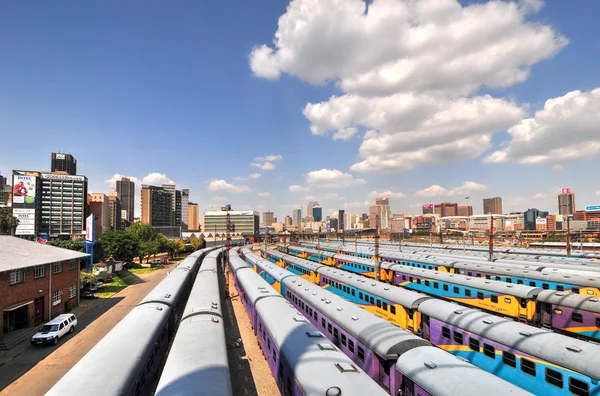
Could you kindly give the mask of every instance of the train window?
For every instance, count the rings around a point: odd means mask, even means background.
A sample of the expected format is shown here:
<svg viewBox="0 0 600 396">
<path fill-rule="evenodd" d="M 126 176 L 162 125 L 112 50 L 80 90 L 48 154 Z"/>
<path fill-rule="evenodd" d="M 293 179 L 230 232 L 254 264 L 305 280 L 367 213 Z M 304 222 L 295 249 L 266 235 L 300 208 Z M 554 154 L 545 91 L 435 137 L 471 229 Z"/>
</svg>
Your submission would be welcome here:
<svg viewBox="0 0 600 396">
<path fill-rule="evenodd" d="M 476 276 L 477 278 L 481 278 L 482 275 L 479 273 L 477 273 Z"/>
<path fill-rule="evenodd" d="M 419 278 L 416 279 L 417 284 L 421 284 L 421 279 Z"/>
<path fill-rule="evenodd" d="M 363 298 L 363 293 L 361 292 L 359 292 L 359 299 L 362 300 Z"/>
<path fill-rule="evenodd" d="M 463 337 L 462 333 L 455 331 L 454 332 L 454 336 L 453 338 L 455 343 L 462 345 L 463 343 Z"/>
<path fill-rule="evenodd" d="M 270 339 L 267 339 L 267 346 L 269 351 L 271 351 L 271 346 Z"/>
<path fill-rule="evenodd" d="M 483 300 L 484 298 L 484 293 L 482 292 L 477 292 L 477 298 Z"/>
<path fill-rule="evenodd" d="M 290 379 L 288 377 L 286 384 L 286 396 L 292 396 L 292 384 Z"/>
<path fill-rule="evenodd" d="M 486 343 L 484 343 L 483 351 L 484 355 L 485 355 L 493 359 L 495 359 L 496 356 L 495 349 L 493 346 Z"/>
<path fill-rule="evenodd" d="M 492 303 L 497 303 L 498 301 L 498 297 L 499 296 L 494 295 L 490 296 L 490 299 Z"/>
<path fill-rule="evenodd" d="M 317 311 L 314 311 L 314 315 L 313 316 L 315 321 L 319 320 L 318 319 Z"/>
<path fill-rule="evenodd" d="M 342 345 L 346 346 L 347 344 L 347 338 L 345 334 L 342 334 L 341 337 L 341 341 Z"/>
<path fill-rule="evenodd" d="M 580 292 L 581 291 L 577 288 L 573 288 L 571 289 L 572 293 L 574 293 L 579 294 Z"/>
<path fill-rule="evenodd" d="M 337 328 L 334 328 L 334 334 L 333 332 L 334 338 L 336 341 L 339 337 L 339 333 Z"/>
<path fill-rule="evenodd" d="M 469 289 L 465 289 L 465 294 L 467 297 L 471 297 L 471 290 Z"/>
<path fill-rule="evenodd" d="M 557 291 L 564 291 L 564 286 L 562 285 L 557 285 L 556 288 Z"/>
<path fill-rule="evenodd" d="M 517 280 L 517 284 L 523 285 L 524 283 L 524 281 L 522 280 Z"/>
<path fill-rule="evenodd" d="M 426 279 L 424 283 L 425 285 L 425 286 L 429 287 L 430 286 L 430 282 L 427 280 Z"/>
<path fill-rule="evenodd" d="M 409 281 L 412 282 L 413 282 L 413 277 L 409 277 Z"/>
<path fill-rule="evenodd" d="M 472 276 L 472 272 L 470 270 L 468 273 L 468 276 Z"/>
<path fill-rule="evenodd" d="M 554 314 L 557 315 L 562 315 L 563 313 L 564 312 L 560 309 L 554 309 Z"/>
<path fill-rule="evenodd" d="M 574 395 L 581 396 L 587 396 L 590 394 L 589 391 L 589 384 L 586 383 L 582 381 L 572 377 L 570 377 L 569 380 L 569 392 Z"/>
<path fill-rule="evenodd" d="M 404 275 L 402 275 L 402 280 L 406 281 L 404 280 L 406 280 L 406 276 Z"/>
<path fill-rule="evenodd" d="M 549 290 L 549 284 L 545 283 L 543 283 L 542 286 L 542 288 L 547 290 L 548 288 Z"/>
<path fill-rule="evenodd" d="M 449 289 L 449 288 L 447 284 L 443 284 L 443 289 L 444 291 L 448 291 Z"/>
<path fill-rule="evenodd" d="M 390 311 L 394 316 L 396 313 L 396 309 L 394 305 L 391 305 L 390 307 Z M 600 327 L 599 325 L 600 323 L 600 318 L 597 318 L 596 323 L 597 321 L 597 326 Z"/>
<path fill-rule="evenodd" d="M 308 312 L 309 310 L 309 316 L 312 316 L 313 312 L 312 308 L 309 307 Z"/>
<path fill-rule="evenodd" d="M 382 302 L 382 309 L 386 311 L 387 311 L 388 306 L 386 302 Z"/>
<path fill-rule="evenodd" d="M 600 328 L 600 317 L 596 317 L 595 321 L 596 327 Z"/>
<path fill-rule="evenodd" d="M 536 286 L 536 282 L 534 281 L 530 281 L 529 284 L 529 286 L 535 287 Z"/>
<path fill-rule="evenodd" d="M 513 354 L 509 352 L 505 351 L 503 351 L 502 355 L 502 359 L 503 363 L 511 367 L 515 368 L 516 366 L 516 356 Z"/>
<path fill-rule="evenodd" d="M 459 294 L 460 292 L 460 291 L 459 287 L 455 286 L 453 287 L 453 291 L 455 294 Z"/>
<path fill-rule="evenodd" d="M 480 352 L 480 344 L 478 340 L 473 338 L 470 338 L 469 341 L 469 348 L 474 351 L 479 352 Z"/>
<path fill-rule="evenodd" d="M 273 348 L 272 353 L 273 361 L 276 362 L 277 362 L 277 354 L 275 350 L 275 348 Z"/>
<path fill-rule="evenodd" d="M 571 318 L 573 322 L 582 323 L 583 321 L 583 316 L 582 314 L 577 312 L 573 312 L 571 316 Z"/>
<path fill-rule="evenodd" d="M 450 339 L 450 332 L 449 328 L 443 326 L 442 329 L 442 336 L 447 339 Z"/>
<path fill-rule="evenodd" d="M 521 298 L 520 300 L 520 304 L 521 308 L 526 308 L 527 306 L 527 299 L 525 298 Z"/>
<path fill-rule="evenodd" d="M 510 297 L 507 297 L 504 299 L 505 303 L 510 304 L 511 304 L 512 301 Z"/>
<path fill-rule="evenodd" d="M 350 339 L 348 339 L 348 347 L 350 351 L 350 352 L 354 353 L 354 341 Z"/>
<path fill-rule="evenodd" d="M 545 373 L 545 378 L 546 382 L 554 386 L 559 388 L 563 388 L 563 374 L 555 370 L 548 368 L 546 368 Z"/>
<path fill-rule="evenodd" d="M 364 362 L 365 357 L 364 354 L 364 349 L 362 347 L 358 346 L 358 357 L 360 361 Z"/>
<path fill-rule="evenodd" d="M 326 322 L 324 318 L 322 318 L 321 321 L 321 325 L 324 330 L 326 326 Z"/>
<path fill-rule="evenodd" d="M 376 302 L 377 307 L 380 308 L 382 307 L 381 300 L 377 299 Z"/>
<path fill-rule="evenodd" d="M 332 329 L 332 325 L 333 324 L 329 323 L 327 325 L 328 327 L 327 328 L 329 333 L 332 334 L 333 330 Z"/>
<path fill-rule="evenodd" d="M 355 296 L 355 290 L 353 289 L 351 289 L 351 295 L 354 296 Z"/>
<path fill-rule="evenodd" d="M 484 276 L 486 277 L 486 279 L 490 280 L 491 278 L 491 276 L 489 275 Z"/>
<path fill-rule="evenodd" d="M 374 299 L 373 297 L 369 297 L 370 301 L 370 304 L 375 304 Z"/>
<path fill-rule="evenodd" d="M 521 358 L 521 371 L 527 374 L 535 377 L 536 375 L 536 366 L 535 362 L 533 362 L 527 359 L 523 358 Z"/>
<path fill-rule="evenodd" d="M 438 289 L 439 289 L 439 284 L 435 282 L 433 284 L 433 288 Z"/>
</svg>

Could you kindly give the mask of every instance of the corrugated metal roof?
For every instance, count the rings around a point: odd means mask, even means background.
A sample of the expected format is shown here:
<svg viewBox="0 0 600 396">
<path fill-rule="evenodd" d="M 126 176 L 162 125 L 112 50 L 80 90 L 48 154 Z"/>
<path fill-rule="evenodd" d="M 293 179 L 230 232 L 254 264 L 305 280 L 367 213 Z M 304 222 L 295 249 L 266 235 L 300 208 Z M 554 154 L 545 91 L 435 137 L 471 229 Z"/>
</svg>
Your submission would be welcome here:
<svg viewBox="0 0 600 396">
<path fill-rule="evenodd" d="M 51 246 L 44 244 L 30 241 L 16 237 L 8 236 L 0 236 L 0 272 L 24 268 L 61 261 L 87 257 L 88 254 Z"/>
</svg>

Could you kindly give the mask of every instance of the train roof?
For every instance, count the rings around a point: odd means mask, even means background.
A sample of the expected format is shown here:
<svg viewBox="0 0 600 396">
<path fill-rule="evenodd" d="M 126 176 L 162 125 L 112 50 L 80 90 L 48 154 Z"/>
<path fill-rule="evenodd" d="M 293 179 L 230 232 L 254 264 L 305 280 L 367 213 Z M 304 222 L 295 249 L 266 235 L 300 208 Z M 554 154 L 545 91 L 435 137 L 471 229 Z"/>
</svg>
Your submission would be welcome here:
<svg viewBox="0 0 600 396">
<path fill-rule="evenodd" d="M 392 266 L 393 270 L 404 274 L 428 278 L 474 288 L 507 294 L 521 298 L 532 298 L 544 289 L 535 287 L 479 278 L 444 272 L 411 267 L 407 267 L 396 264 Z"/>
<path fill-rule="evenodd" d="M 184 318 L 202 313 L 214 314 L 222 317 L 222 311 L 217 270 L 217 258 L 222 254 L 222 250 L 220 249 L 209 253 L 204 258 L 201 265 L 200 270 L 194 282 L 182 316 Z"/>
<path fill-rule="evenodd" d="M 438 396 L 479 396 L 483 394 L 487 396 L 524 395 L 532 395 L 532 394 L 500 378 L 477 367 L 460 357 L 455 356 L 436 347 L 420 347 L 409 351 L 398 360 L 396 368 L 430 394 Z"/>
<path fill-rule="evenodd" d="M 569 307 L 571 308 L 584 310 L 597 313 L 600 313 L 600 299 L 595 296 L 591 296 L 574 293 L 569 293 L 553 290 L 546 290 L 537 295 L 537 301 L 542 302 Z"/>
<path fill-rule="evenodd" d="M 171 306 L 179 300 L 179 297 L 183 291 L 182 285 L 191 277 L 192 266 L 187 267 L 178 267 L 168 273 L 166 277 L 156 286 L 150 291 L 147 296 L 143 298 L 139 305 L 151 303 L 159 303 Z M 199 265 L 199 261 L 198 263 L 195 265 Z"/>
<path fill-rule="evenodd" d="M 304 394 L 336 394 L 361 396 L 366 395 L 386 395 L 388 394 L 351 360 L 336 347 L 285 299 L 263 299 L 257 303 L 256 308 L 280 353 L 292 368 L 296 382 L 301 387 Z"/>
<path fill-rule="evenodd" d="M 491 340 L 552 363 L 586 375 L 596 380 L 600 380 L 600 345 L 593 343 L 576 339 L 493 315 L 474 309 L 461 306 L 453 303 L 438 300 L 424 301 L 418 309 L 421 313 Z"/>
<path fill-rule="evenodd" d="M 247 266 L 247 270 L 241 270 L 236 273 L 238 280 L 242 285 L 247 296 L 254 306 L 259 300 L 269 297 L 277 297 L 283 299 L 283 297 L 249 266 Z"/>
<path fill-rule="evenodd" d="M 230 252 L 229 257 L 229 265 L 232 271 L 237 274 L 238 271 L 242 269 L 246 269 L 250 267 L 249 266 L 239 255 L 239 251 L 235 251 L 237 252 Z"/>
<path fill-rule="evenodd" d="M 305 268 L 316 272 L 319 268 L 324 267 L 328 267 L 325 265 L 316 263 L 309 260 L 304 259 L 296 257 L 297 256 L 290 255 L 273 250 L 268 249 L 268 255 L 282 259 L 287 262 L 297 264 Z"/>
</svg>

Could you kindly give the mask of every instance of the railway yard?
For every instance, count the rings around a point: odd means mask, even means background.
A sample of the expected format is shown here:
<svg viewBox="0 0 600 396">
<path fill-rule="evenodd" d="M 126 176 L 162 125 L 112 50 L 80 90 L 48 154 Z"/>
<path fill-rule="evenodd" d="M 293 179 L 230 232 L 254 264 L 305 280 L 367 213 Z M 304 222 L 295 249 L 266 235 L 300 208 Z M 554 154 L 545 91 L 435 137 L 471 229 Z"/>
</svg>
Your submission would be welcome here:
<svg viewBox="0 0 600 396">
<path fill-rule="evenodd" d="M 233 249 L 211 248 L 197 251 L 175 267 L 102 338 L 48 391 L 48 395 L 81 394 L 108 394 L 305 395 L 457 395 L 527 395 L 592 395 L 600 393 L 600 300 L 600 263 L 588 258 L 572 258 L 520 252 L 495 252 L 491 263 L 485 252 L 447 249 L 441 246 L 380 246 L 375 256 L 373 244 L 319 241 L 287 245 L 259 245 Z M 117 348 L 122 355 L 119 366 L 111 365 Z M 105 376 L 88 375 L 98 367 L 104 367 Z"/>
</svg>

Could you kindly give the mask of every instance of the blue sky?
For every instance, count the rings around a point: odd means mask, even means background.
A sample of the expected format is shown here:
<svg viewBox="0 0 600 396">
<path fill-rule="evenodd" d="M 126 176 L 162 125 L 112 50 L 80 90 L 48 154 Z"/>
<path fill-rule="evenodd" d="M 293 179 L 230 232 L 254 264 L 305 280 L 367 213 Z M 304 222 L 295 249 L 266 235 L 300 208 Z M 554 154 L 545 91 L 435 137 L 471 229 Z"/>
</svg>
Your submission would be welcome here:
<svg viewBox="0 0 600 396">
<path fill-rule="evenodd" d="M 393 212 L 419 213 L 418 204 L 451 200 L 463 203 L 468 195 L 476 213 L 481 210 L 481 197 L 502 195 L 506 211 L 534 207 L 556 212 L 556 195 L 561 187 L 570 187 L 577 195 L 578 206 L 600 203 L 597 173 L 600 142 L 598 95 L 592 91 L 600 86 L 600 36 L 595 19 L 600 12 L 600 3 L 593 0 L 570 2 L 525 0 L 508 9 L 467 1 L 453 7 L 454 21 L 464 19 L 463 27 L 474 23 L 471 11 L 484 12 L 476 19 L 497 28 L 478 34 L 433 41 L 430 46 L 417 43 L 421 33 L 401 29 L 403 18 L 372 22 L 363 30 L 348 22 L 360 16 L 360 1 L 323 0 L 321 7 L 305 8 L 301 3 L 280 1 L 198 2 L 118 1 L 94 2 L 57 1 L 50 4 L 3 3 L 0 7 L 0 148 L 0 172 L 6 176 L 14 169 L 49 169 L 51 151 L 61 150 L 77 157 L 79 173 L 88 176 L 90 192 L 106 192 L 115 174 L 129 175 L 150 182 L 172 181 L 191 190 L 191 199 L 205 209 L 230 202 L 236 208 L 274 211 L 280 219 L 315 196 L 327 213 L 341 207 L 356 213 L 366 212 L 366 201 L 374 201 L 374 192 L 390 194 Z M 564 105 L 535 118 L 539 122 L 525 133 L 528 142 L 512 142 L 507 130 L 544 108 L 544 102 L 576 90 L 582 93 L 559 101 Z M 373 1 L 368 18 L 405 10 L 402 1 Z M 420 23 L 436 21 L 436 28 L 458 28 L 424 3 Z M 279 155 L 272 170 L 258 169 L 254 158 Z M 463 112 L 462 101 L 474 102 L 481 97 L 489 113 L 484 117 L 479 106 Z M 346 141 L 331 138 L 338 128 L 352 134 Z M 424 62 L 425 57 L 448 69 L 448 75 Z M 396 112 L 408 101 L 420 111 Z M 306 111 L 307 103 L 321 104 L 320 111 Z M 394 122 L 371 119 L 377 114 L 394 118 Z M 272 41 L 278 29 L 283 40 L 276 47 Z M 445 134 L 446 146 L 440 146 L 436 133 Z M 392 79 L 381 85 L 375 72 Z M 389 63 L 398 60 L 406 62 L 395 68 Z M 378 130 L 377 136 L 364 135 L 370 129 Z M 350 98 L 361 102 L 350 110 Z M 270 51 L 252 52 L 265 44 Z M 369 167 L 355 166 L 371 158 Z M 257 173 L 259 178 L 236 180 Z M 331 96 L 342 98 L 334 107 Z M 432 143 L 423 137 L 433 133 Z M 468 121 L 460 118 L 471 111 Z"/>
</svg>

